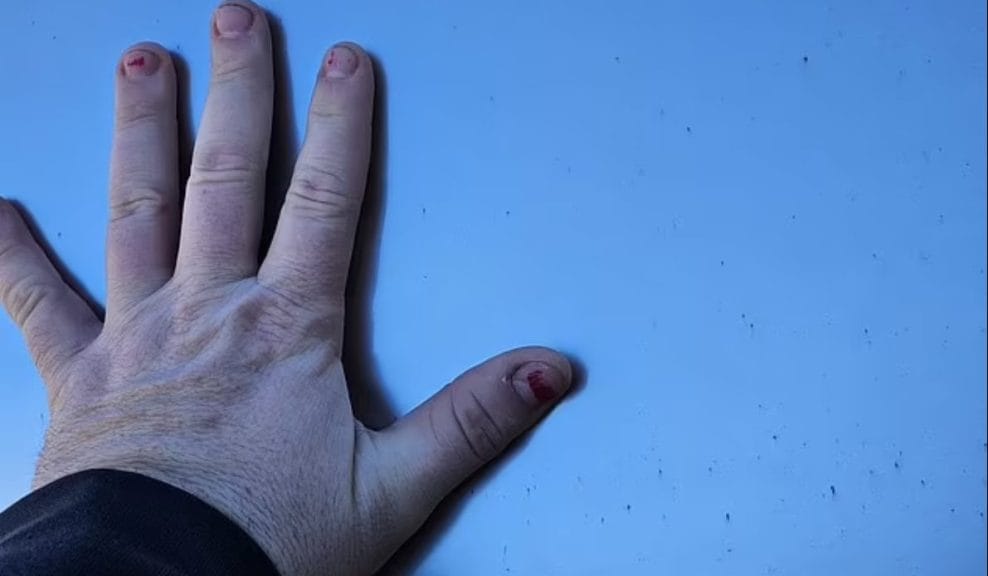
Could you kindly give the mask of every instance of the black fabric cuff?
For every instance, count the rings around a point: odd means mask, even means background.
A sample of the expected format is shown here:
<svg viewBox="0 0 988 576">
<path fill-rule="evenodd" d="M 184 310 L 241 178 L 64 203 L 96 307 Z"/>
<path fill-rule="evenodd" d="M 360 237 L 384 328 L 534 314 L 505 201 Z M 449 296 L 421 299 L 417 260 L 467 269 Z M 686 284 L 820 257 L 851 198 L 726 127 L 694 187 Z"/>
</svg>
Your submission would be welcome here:
<svg viewBox="0 0 988 576">
<path fill-rule="evenodd" d="M 0 573 L 6 576 L 35 575 L 152 576 L 279 576 L 271 561 L 246 532 L 219 511 L 194 496 L 168 484 L 134 473 L 111 470 L 89 470 L 62 478 L 28 495 L 0 514 Z"/>
</svg>

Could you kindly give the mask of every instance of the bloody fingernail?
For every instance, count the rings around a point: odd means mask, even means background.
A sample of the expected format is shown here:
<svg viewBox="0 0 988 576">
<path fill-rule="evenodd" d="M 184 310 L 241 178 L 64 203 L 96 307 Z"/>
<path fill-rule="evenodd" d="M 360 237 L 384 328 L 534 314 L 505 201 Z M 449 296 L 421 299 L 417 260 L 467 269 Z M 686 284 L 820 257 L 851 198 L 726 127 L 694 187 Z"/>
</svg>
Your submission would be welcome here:
<svg viewBox="0 0 988 576">
<path fill-rule="evenodd" d="M 160 58 L 154 52 L 142 49 L 135 49 L 128 52 L 123 59 L 123 66 L 125 74 L 129 77 L 149 76 L 157 70 L 160 64 Z"/>
<path fill-rule="evenodd" d="M 557 368 L 542 362 L 531 362 L 521 366 L 514 374 L 511 381 L 516 392 L 531 405 L 536 406 L 551 402 L 561 396 L 566 390 L 569 384 L 563 375 Z"/>
<path fill-rule="evenodd" d="M 327 76 L 333 78 L 346 78 L 352 76 L 359 64 L 359 58 L 353 50 L 345 46 L 341 45 L 333 48 L 330 52 L 327 62 Z"/>
<path fill-rule="evenodd" d="M 231 3 L 222 5 L 217 9 L 214 20 L 217 33 L 222 37 L 233 38 L 247 32 L 250 28 L 254 20 L 254 16 L 251 10 L 243 6 Z"/>
</svg>

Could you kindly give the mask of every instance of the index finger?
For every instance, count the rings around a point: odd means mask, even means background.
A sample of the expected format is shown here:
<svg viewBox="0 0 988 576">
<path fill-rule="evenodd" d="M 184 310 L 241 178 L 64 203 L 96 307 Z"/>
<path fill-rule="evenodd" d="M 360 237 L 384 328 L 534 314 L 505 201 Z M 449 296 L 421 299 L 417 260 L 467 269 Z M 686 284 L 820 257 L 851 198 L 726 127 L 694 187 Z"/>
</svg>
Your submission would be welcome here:
<svg viewBox="0 0 988 576">
<path fill-rule="evenodd" d="M 355 44 L 344 43 L 336 46 L 328 53 L 318 76 L 310 108 L 306 138 L 301 150 L 271 246 L 258 275 L 261 284 L 277 287 L 279 292 L 293 295 L 304 301 L 312 299 L 342 308 L 344 292 L 354 236 L 365 188 L 370 154 L 374 88 L 373 64 L 367 54 Z"/>
</svg>

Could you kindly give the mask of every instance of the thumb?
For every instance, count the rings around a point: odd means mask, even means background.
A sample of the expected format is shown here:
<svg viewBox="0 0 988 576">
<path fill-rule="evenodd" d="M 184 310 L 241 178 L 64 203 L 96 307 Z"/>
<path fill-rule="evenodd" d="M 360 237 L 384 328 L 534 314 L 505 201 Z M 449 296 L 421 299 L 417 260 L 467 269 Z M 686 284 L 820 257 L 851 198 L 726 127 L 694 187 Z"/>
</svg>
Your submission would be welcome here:
<svg viewBox="0 0 988 576">
<path fill-rule="evenodd" d="M 383 481 L 391 484 L 388 491 L 398 496 L 400 506 L 422 521 L 447 494 L 479 468 L 497 456 L 518 436 L 537 422 L 570 388 L 572 377 L 571 365 L 564 356 L 548 348 L 528 347 L 504 353 L 470 369 L 402 419 L 380 433 L 376 442 Z"/>
</svg>

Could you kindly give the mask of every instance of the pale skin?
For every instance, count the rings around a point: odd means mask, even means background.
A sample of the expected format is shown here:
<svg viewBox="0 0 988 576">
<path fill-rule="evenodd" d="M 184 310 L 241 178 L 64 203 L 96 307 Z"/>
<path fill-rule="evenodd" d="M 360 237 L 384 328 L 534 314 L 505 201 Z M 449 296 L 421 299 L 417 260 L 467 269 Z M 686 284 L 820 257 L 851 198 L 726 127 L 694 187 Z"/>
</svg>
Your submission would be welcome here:
<svg viewBox="0 0 988 576">
<path fill-rule="evenodd" d="M 219 7 L 212 21 L 212 77 L 182 204 L 180 198 L 175 69 L 167 50 L 149 42 L 128 48 L 117 67 L 115 135 L 112 153 L 107 248 L 107 303 L 103 320 L 63 281 L 12 205 L 0 198 L 0 300 L 22 332 L 47 388 L 51 417 L 34 484 L 37 488 L 74 472 L 101 467 L 140 473 L 185 489 L 223 512 L 254 538 L 284 575 L 372 574 L 422 525 L 447 494 L 543 417 L 570 387 L 573 372 L 565 357 L 547 348 L 527 347 L 501 354 L 467 371 L 385 430 L 369 430 L 353 415 L 341 360 L 345 284 L 370 159 L 374 71 L 366 52 L 352 43 L 339 44 L 328 51 L 316 79 L 305 137 L 269 251 L 261 262 L 258 256 L 272 112 L 273 82 L 270 32 L 264 11 L 246 1 Z"/>
</svg>

